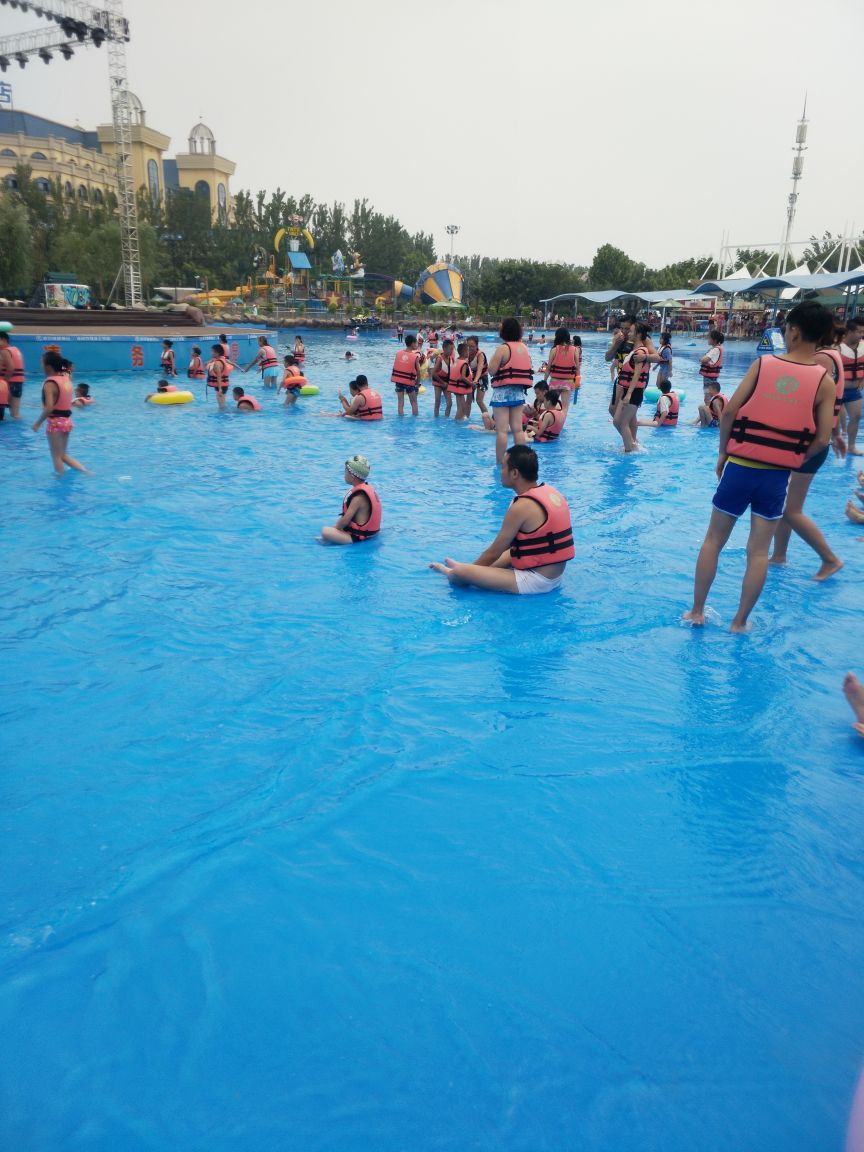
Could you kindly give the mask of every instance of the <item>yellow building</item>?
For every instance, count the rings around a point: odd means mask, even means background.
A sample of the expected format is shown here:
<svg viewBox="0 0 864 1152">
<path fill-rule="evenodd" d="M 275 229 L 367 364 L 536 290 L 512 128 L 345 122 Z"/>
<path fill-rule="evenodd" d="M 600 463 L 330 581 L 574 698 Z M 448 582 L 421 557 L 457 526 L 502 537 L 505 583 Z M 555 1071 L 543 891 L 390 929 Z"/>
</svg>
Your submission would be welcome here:
<svg viewBox="0 0 864 1152">
<path fill-rule="evenodd" d="M 116 195 L 115 147 L 113 125 L 100 125 L 92 131 L 66 125 L 24 112 L 0 108 L 0 180 L 8 187 L 15 187 L 15 169 L 18 164 L 29 164 L 35 182 L 46 194 L 50 194 L 54 183 L 59 180 L 65 197 L 77 200 L 81 206 L 102 205 L 109 194 Z M 169 158 L 170 137 L 147 125 L 145 112 L 138 97 L 130 93 L 131 155 L 134 186 L 149 190 L 150 196 L 163 202 L 167 190 L 182 187 L 207 197 L 214 220 L 227 220 L 231 212 L 230 178 L 235 170 L 235 163 L 217 154 L 214 135 L 206 125 L 199 123 L 190 131 L 188 151 Z"/>
</svg>

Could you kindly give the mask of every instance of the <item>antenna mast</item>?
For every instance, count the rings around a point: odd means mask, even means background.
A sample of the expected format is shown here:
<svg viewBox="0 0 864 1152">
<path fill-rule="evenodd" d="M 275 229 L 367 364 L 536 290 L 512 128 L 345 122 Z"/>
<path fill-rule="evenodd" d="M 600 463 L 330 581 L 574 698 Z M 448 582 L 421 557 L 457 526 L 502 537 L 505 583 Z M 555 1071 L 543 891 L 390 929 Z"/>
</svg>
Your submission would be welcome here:
<svg viewBox="0 0 864 1152">
<path fill-rule="evenodd" d="M 793 189 L 788 198 L 787 219 L 784 237 L 781 249 L 780 266 L 778 272 L 782 277 L 785 273 L 789 257 L 789 249 L 792 229 L 796 213 L 798 194 L 798 185 L 803 175 L 803 154 L 807 148 L 807 139 L 808 121 L 806 117 L 806 93 L 802 115 L 797 125 L 794 152 L 792 174 Z"/>
</svg>

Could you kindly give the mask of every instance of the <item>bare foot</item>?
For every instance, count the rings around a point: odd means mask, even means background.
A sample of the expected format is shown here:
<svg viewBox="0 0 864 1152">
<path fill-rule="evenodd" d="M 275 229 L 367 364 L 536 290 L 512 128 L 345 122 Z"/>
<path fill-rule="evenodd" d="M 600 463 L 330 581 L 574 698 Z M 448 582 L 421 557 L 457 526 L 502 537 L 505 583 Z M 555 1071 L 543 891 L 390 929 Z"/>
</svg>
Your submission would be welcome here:
<svg viewBox="0 0 864 1152">
<path fill-rule="evenodd" d="M 864 736 L 864 688 L 855 674 L 850 672 L 844 677 L 843 686 L 843 692 L 856 718 L 855 729 Z"/>
<path fill-rule="evenodd" d="M 848 518 L 852 521 L 859 524 L 864 523 L 864 514 L 850 499 L 847 503 L 845 511 Z"/>
<path fill-rule="evenodd" d="M 860 449 L 856 447 L 851 447 L 847 450 L 849 455 L 858 456 L 864 456 L 864 450 Z"/>
<path fill-rule="evenodd" d="M 697 611 L 695 608 L 684 613 L 681 619 L 690 623 L 694 626 L 704 626 L 705 620 L 704 611 Z"/>
<path fill-rule="evenodd" d="M 831 562 L 824 562 L 816 574 L 811 578 L 815 581 L 821 582 L 827 579 L 839 571 L 843 566 L 843 562 L 836 558 Z"/>
<path fill-rule="evenodd" d="M 775 554 L 769 558 L 769 563 L 780 566 L 784 566 L 787 564 L 787 560 L 786 556 L 779 556 Z"/>
<path fill-rule="evenodd" d="M 430 563 L 429 567 L 434 570 L 446 576 L 451 583 L 462 583 L 458 570 L 461 566 L 459 563 L 451 558 L 445 558 L 445 563 L 441 564 L 436 562 Z"/>
<path fill-rule="evenodd" d="M 730 626 L 730 632 L 738 634 L 744 634 L 749 633 L 752 629 L 752 624 L 746 621 L 739 621 L 734 618 Z"/>
</svg>

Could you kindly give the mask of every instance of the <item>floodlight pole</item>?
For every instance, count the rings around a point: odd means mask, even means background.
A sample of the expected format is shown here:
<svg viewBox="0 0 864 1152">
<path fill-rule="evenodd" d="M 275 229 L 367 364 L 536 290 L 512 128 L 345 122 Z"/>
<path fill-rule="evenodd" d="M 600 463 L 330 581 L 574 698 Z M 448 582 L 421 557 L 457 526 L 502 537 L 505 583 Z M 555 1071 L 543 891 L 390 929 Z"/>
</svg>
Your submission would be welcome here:
<svg viewBox="0 0 864 1152">
<path fill-rule="evenodd" d="M 787 219 L 784 237 L 781 250 L 781 257 L 777 275 L 784 276 L 788 262 L 789 250 L 792 229 L 796 213 L 798 194 L 798 185 L 803 175 L 803 154 L 807 147 L 806 142 L 807 138 L 808 122 L 806 116 L 806 95 L 805 93 L 804 108 L 796 129 L 796 143 L 794 149 L 792 176 L 793 188 L 788 198 Z"/>
</svg>

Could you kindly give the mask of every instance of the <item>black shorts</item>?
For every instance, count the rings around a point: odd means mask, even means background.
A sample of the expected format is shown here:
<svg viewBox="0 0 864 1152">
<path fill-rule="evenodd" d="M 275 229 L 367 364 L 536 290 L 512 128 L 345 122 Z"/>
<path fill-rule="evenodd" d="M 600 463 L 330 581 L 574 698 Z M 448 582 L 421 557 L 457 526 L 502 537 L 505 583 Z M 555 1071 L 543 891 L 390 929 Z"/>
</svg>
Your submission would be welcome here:
<svg viewBox="0 0 864 1152">
<path fill-rule="evenodd" d="M 632 391 L 630 400 L 626 402 L 638 408 L 641 406 L 644 400 L 644 388 L 636 388 Z M 626 396 L 626 389 L 623 395 Z"/>
<path fill-rule="evenodd" d="M 417 393 L 419 388 L 419 384 L 397 384 L 395 386 L 396 393 L 405 393 L 409 394 Z"/>
<path fill-rule="evenodd" d="M 10 397 L 18 398 L 22 398 L 23 392 L 23 383 L 8 383 Z"/>
<path fill-rule="evenodd" d="M 830 449 L 829 445 L 798 467 L 791 471 L 803 474 L 815 474 L 825 462 L 828 456 Z"/>
<path fill-rule="evenodd" d="M 216 385 L 208 384 L 208 387 L 212 388 L 216 392 L 223 394 L 227 393 L 228 385 L 220 386 Z"/>
</svg>

